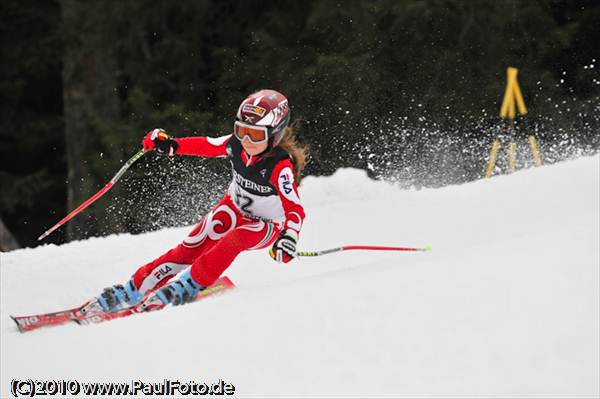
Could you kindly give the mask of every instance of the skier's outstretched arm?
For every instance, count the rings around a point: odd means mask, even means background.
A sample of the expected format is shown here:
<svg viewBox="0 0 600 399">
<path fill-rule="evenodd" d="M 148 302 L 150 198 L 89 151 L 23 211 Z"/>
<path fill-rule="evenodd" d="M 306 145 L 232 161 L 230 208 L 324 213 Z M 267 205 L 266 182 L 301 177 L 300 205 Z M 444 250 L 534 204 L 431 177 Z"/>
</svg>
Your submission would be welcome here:
<svg viewBox="0 0 600 399">
<path fill-rule="evenodd" d="M 142 142 L 143 148 L 147 151 L 155 151 L 160 154 L 171 156 L 178 155 L 187 155 L 209 157 L 217 157 L 226 156 L 226 146 L 232 134 L 215 138 L 199 136 L 195 137 L 174 138 L 169 135 L 162 129 L 154 129 L 146 134 Z"/>
</svg>

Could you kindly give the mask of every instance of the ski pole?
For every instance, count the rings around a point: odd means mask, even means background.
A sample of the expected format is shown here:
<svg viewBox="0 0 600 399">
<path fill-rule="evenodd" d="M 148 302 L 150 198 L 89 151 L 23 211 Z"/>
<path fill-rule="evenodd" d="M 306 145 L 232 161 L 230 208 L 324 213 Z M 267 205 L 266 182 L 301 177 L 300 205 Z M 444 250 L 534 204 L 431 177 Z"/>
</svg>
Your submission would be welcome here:
<svg viewBox="0 0 600 399">
<path fill-rule="evenodd" d="M 299 251 L 296 256 L 308 257 L 319 256 L 342 251 L 353 250 L 363 250 L 386 251 L 431 251 L 433 247 L 427 246 L 422 248 L 400 247 L 374 246 L 349 245 L 351 246 L 343 246 L 324 250 L 316 251 Z"/>
<path fill-rule="evenodd" d="M 141 149 L 125 163 L 117 173 L 103 188 L 82 204 L 57 223 L 53 227 L 49 229 L 38 238 L 38 241 L 43 239 L 82 211 L 108 191 L 122 176 L 131 165 L 144 155 L 145 151 L 144 149 Z"/>
</svg>

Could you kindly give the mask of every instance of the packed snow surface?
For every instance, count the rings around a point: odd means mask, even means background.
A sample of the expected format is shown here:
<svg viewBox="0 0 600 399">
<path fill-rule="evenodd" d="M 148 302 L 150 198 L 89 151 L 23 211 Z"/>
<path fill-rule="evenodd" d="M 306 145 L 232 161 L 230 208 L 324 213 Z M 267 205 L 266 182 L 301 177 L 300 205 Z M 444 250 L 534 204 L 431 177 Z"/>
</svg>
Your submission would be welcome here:
<svg viewBox="0 0 600 399">
<path fill-rule="evenodd" d="M 438 189 L 402 190 L 389 184 L 369 180 L 363 171 L 345 168 L 328 177 L 307 177 L 300 188 L 307 215 L 299 247 L 308 250 L 355 244 L 415 246 L 432 245 L 434 251 L 422 253 L 352 251 L 305 259 L 282 265 L 272 262 L 265 251 L 242 253 L 225 273 L 238 285 L 236 290 L 195 304 L 91 326 L 68 325 L 20 334 L 9 317 L 59 310 L 77 305 L 113 283 L 125 282 L 136 268 L 179 243 L 192 226 L 138 235 L 115 235 L 56 246 L 52 245 L 1 253 L 1 397 L 9 397 L 12 379 L 72 379 L 103 382 L 160 381 L 166 378 L 212 383 L 221 379 L 234 385 L 236 397 L 336 396 L 353 397 L 599 397 L 599 350 L 600 156 L 595 156 L 461 185 Z"/>
</svg>

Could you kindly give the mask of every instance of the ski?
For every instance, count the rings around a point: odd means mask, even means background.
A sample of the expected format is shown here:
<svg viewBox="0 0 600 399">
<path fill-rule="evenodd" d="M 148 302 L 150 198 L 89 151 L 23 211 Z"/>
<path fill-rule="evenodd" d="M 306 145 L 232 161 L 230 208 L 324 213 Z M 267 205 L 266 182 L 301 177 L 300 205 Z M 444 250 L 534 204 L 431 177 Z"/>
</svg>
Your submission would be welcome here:
<svg viewBox="0 0 600 399">
<path fill-rule="evenodd" d="M 142 308 L 138 304 L 113 313 L 106 313 L 96 306 L 94 300 L 90 300 L 81 306 L 57 312 L 25 316 L 10 316 L 15 322 L 20 332 L 22 333 L 46 327 L 56 326 L 74 322 L 81 325 L 94 324 L 115 319 L 129 316 L 134 314 L 164 309 L 164 305 L 160 304 L 155 304 Z M 197 294 L 192 302 L 235 288 L 234 284 L 228 277 L 224 276 L 217 280 L 214 284 Z"/>
</svg>

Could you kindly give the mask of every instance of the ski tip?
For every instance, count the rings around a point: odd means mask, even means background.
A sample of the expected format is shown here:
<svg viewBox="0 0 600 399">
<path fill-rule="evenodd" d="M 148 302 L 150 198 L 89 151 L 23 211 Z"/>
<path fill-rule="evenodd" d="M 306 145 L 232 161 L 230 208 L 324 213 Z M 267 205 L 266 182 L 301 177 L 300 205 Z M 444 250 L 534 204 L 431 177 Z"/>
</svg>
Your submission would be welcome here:
<svg viewBox="0 0 600 399">
<path fill-rule="evenodd" d="M 15 322 L 15 323 L 20 333 L 23 333 L 24 332 L 21 327 L 21 326 L 16 318 L 17 317 L 15 317 L 11 315 L 8 316 Z"/>
<path fill-rule="evenodd" d="M 233 287 L 235 287 L 235 285 L 232 280 L 228 277 L 226 276 L 222 276 L 221 278 L 223 282 L 224 283 L 228 286 Z"/>
</svg>

